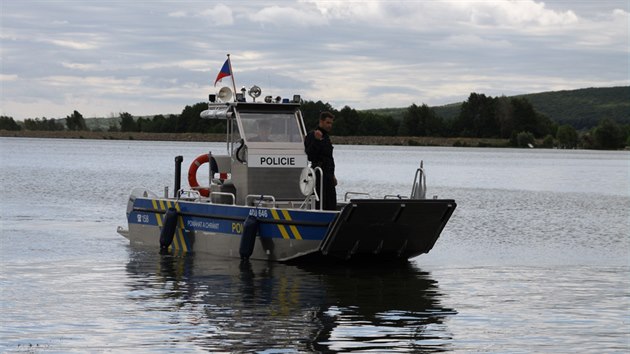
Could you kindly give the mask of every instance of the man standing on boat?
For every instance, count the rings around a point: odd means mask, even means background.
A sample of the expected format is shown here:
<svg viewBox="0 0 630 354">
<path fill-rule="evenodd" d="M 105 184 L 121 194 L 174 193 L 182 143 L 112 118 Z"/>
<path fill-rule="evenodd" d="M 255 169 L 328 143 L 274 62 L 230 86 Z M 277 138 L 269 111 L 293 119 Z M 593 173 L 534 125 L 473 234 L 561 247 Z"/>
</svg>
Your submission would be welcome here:
<svg viewBox="0 0 630 354">
<path fill-rule="evenodd" d="M 330 138 L 329 133 L 332 129 L 334 119 L 334 115 L 329 112 L 325 111 L 320 114 L 318 127 L 307 134 L 304 142 L 305 146 L 305 151 L 311 164 L 311 168 L 320 167 L 323 172 L 323 194 L 320 198 L 323 210 L 336 210 L 336 189 L 337 181 L 335 175 L 335 165 L 333 155 L 333 147 Z M 317 174 L 316 186 L 316 190 L 319 194 L 321 180 Z M 316 206 L 319 207 L 319 202 Z"/>
</svg>

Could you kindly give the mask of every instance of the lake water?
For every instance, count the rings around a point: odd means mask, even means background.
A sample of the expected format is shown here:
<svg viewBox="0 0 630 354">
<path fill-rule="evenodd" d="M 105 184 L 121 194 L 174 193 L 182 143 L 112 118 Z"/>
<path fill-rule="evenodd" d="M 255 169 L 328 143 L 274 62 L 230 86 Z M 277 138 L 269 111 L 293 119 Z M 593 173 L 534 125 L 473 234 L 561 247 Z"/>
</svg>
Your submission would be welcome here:
<svg viewBox="0 0 630 354">
<path fill-rule="evenodd" d="M 428 173 L 428 195 L 456 199 L 458 207 L 433 250 L 402 267 L 301 267 L 259 262 L 242 265 L 237 260 L 157 254 L 157 250 L 133 247 L 115 231 L 118 224 L 126 227 L 125 212 L 128 194 L 135 187 L 146 187 L 161 194 L 165 186 L 173 187 L 173 156 L 184 155 L 184 169 L 197 155 L 209 151 L 224 153 L 224 144 L 206 143 L 0 138 L 1 161 L 0 268 L 0 352 L 211 352 L 238 353 L 383 352 L 612 353 L 630 351 L 630 152 L 363 146 L 337 146 L 335 150 L 339 178 L 338 196 L 350 191 L 369 192 L 374 196 L 410 193 L 414 173 L 421 159 Z"/>
</svg>

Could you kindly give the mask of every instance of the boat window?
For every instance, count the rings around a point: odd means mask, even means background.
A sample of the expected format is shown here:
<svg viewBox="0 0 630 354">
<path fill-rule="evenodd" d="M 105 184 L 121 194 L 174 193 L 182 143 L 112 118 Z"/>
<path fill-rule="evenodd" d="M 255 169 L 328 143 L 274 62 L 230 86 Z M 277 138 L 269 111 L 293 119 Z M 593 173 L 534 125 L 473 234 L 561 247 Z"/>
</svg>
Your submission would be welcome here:
<svg viewBox="0 0 630 354">
<path fill-rule="evenodd" d="M 296 115 L 292 112 L 288 112 L 272 113 L 268 112 L 262 113 L 247 113 L 243 112 L 240 114 L 243 130 L 242 134 L 248 142 L 303 142 Z"/>
</svg>

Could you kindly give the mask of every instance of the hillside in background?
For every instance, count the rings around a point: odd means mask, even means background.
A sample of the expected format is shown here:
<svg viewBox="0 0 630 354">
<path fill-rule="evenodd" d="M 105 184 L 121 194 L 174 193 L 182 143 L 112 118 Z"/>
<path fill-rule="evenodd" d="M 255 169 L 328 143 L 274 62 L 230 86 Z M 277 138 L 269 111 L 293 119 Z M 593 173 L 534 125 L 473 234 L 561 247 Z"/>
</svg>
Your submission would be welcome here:
<svg viewBox="0 0 630 354">
<path fill-rule="evenodd" d="M 567 91 L 557 91 L 524 95 L 522 96 L 531 102 L 535 109 L 560 124 L 569 124 L 578 129 L 590 128 L 597 125 L 600 119 L 605 118 L 610 118 L 621 124 L 630 124 L 630 86 L 623 87 L 599 88 L 590 88 Z"/>
<path fill-rule="evenodd" d="M 568 124 L 578 129 L 588 129 L 596 126 L 601 118 L 610 118 L 621 124 L 630 124 L 630 85 L 621 87 L 599 88 L 589 88 L 573 90 L 555 91 L 514 96 L 526 98 L 538 112 L 542 113 L 558 124 Z M 447 120 L 451 120 L 458 116 L 462 102 L 441 106 L 432 107 L 437 115 Z M 408 107 L 401 108 L 388 108 L 365 110 L 379 114 L 389 115 L 396 119 L 402 119 L 403 113 Z"/>
</svg>

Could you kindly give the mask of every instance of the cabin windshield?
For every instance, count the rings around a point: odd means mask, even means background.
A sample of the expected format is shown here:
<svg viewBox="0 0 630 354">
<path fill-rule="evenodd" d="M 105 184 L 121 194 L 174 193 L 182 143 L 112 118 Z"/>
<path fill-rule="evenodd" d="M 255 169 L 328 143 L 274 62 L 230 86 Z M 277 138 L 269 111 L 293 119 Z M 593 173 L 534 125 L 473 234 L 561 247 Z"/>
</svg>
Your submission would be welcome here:
<svg viewBox="0 0 630 354">
<path fill-rule="evenodd" d="M 240 117 L 243 130 L 240 135 L 248 142 L 289 142 L 294 143 L 299 142 L 303 142 L 303 138 L 300 132 L 297 115 L 293 112 L 271 112 L 259 113 L 241 112 Z"/>
</svg>

